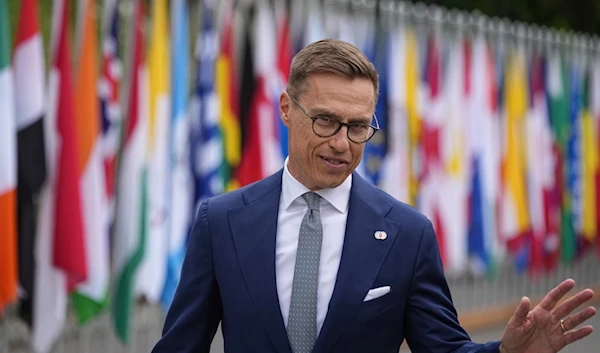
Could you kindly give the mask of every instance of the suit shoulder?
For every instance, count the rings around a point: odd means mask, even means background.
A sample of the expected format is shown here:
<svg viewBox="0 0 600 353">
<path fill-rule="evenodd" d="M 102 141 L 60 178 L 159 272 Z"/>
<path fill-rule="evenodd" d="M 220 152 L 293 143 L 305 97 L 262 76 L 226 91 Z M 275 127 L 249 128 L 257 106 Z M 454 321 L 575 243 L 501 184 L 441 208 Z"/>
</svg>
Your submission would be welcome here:
<svg viewBox="0 0 600 353">
<path fill-rule="evenodd" d="M 250 185 L 243 187 L 214 196 L 208 199 L 207 201 L 211 210 L 212 211 L 225 210 L 241 206 L 244 204 L 243 195 L 244 192 Z"/>
<path fill-rule="evenodd" d="M 209 207 L 212 212 L 226 211 L 230 209 L 244 206 L 248 204 L 259 200 L 263 197 L 271 192 L 276 191 L 278 187 L 281 187 L 280 181 L 280 173 L 276 173 L 266 178 L 242 187 L 213 197 L 209 199 Z"/>
</svg>

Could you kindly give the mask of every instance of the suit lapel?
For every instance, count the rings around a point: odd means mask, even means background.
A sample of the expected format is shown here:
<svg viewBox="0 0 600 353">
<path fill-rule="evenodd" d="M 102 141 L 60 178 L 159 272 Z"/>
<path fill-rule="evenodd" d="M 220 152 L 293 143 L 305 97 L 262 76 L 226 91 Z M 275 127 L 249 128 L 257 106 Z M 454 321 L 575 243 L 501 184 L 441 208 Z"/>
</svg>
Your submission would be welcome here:
<svg viewBox="0 0 600 353">
<path fill-rule="evenodd" d="M 253 303 L 278 353 L 291 353 L 291 349 L 289 344 L 280 309 L 276 285 L 275 256 L 275 250 L 278 212 L 281 188 L 281 173 L 278 173 L 262 182 L 246 190 L 244 194 L 246 205 L 240 208 L 231 210 L 229 214 L 229 220 L 240 265 L 244 280 Z"/>
<path fill-rule="evenodd" d="M 360 307 L 366 294 L 373 284 L 390 249 L 396 238 L 400 225 L 385 218 L 385 216 L 391 207 L 391 203 L 381 197 L 377 198 L 372 194 L 380 192 L 368 185 L 361 177 L 354 173 L 353 178 L 353 185 L 349 202 L 349 211 L 341 260 L 334 290 L 329 306 L 327 315 L 313 352 L 329 352 L 345 330 Z M 375 231 L 384 231 L 388 234 L 386 240 L 379 240 L 374 237 Z"/>
</svg>

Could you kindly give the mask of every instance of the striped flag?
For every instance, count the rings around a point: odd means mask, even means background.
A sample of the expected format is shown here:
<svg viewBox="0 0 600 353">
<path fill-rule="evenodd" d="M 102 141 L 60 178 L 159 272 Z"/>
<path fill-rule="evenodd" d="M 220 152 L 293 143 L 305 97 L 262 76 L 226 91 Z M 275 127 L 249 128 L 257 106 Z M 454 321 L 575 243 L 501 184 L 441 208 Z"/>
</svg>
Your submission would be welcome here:
<svg viewBox="0 0 600 353">
<path fill-rule="evenodd" d="M 188 229 L 191 223 L 193 207 L 193 198 L 191 193 L 192 181 L 189 159 L 189 136 L 190 132 L 188 114 L 188 39 L 188 11 L 186 0 L 173 0 L 171 4 L 172 28 L 171 32 L 173 37 L 171 51 L 173 58 L 171 72 L 173 81 L 172 100 L 172 123 L 170 163 L 171 176 L 170 199 L 171 219 L 169 232 L 167 270 L 165 283 L 161 299 L 164 311 L 168 311 L 174 296 L 179 280 L 185 252 Z"/>
<path fill-rule="evenodd" d="M 139 265 L 144 256 L 147 228 L 147 215 L 146 211 L 147 197 L 147 144 L 148 88 L 148 75 L 144 52 L 144 23 L 145 19 L 142 0 L 135 0 L 129 41 L 131 69 L 126 100 L 125 117 L 123 127 L 123 141 L 122 152 L 119 162 L 120 167 L 118 171 L 115 228 L 113 247 L 114 288 L 112 302 L 112 318 L 117 336 L 125 343 L 129 341 L 134 299 L 134 289 Z"/>
<path fill-rule="evenodd" d="M 203 17 L 202 24 L 196 43 L 195 54 L 197 68 L 194 94 L 191 100 L 191 123 L 190 152 L 192 171 L 194 178 L 194 215 L 196 214 L 198 207 L 203 200 L 223 192 L 225 185 L 220 169 L 224 160 L 224 154 L 220 128 L 222 116 L 219 110 L 219 97 L 227 100 L 228 96 L 218 97 L 215 88 L 215 63 L 217 59 L 219 48 L 216 31 L 214 25 L 214 13 L 207 1 L 203 1 L 202 10 Z"/>
<path fill-rule="evenodd" d="M 8 8 L 5 0 L 0 0 L 0 164 L 3 168 L 0 168 L 0 316 L 3 312 L 3 307 L 16 300 L 17 296 L 17 211 L 16 207 L 17 167 L 17 161 L 16 140 L 17 132 L 15 114 L 13 75 L 10 63 L 10 38 L 8 16 Z"/>
<path fill-rule="evenodd" d="M 78 31 L 81 35 L 78 50 L 78 60 L 76 72 L 75 95 L 75 115 L 79 162 L 78 166 L 85 244 L 88 275 L 87 280 L 79 285 L 73 297 L 74 306 L 80 323 L 85 323 L 98 315 L 105 305 L 105 300 L 108 292 L 109 272 L 109 230 L 108 207 L 106 195 L 106 184 L 100 126 L 100 109 L 97 90 L 98 82 L 96 15 L 95 11 L 96 5 L 94 0 L 80 0 L 79 4 L 81 8 L 78 24 Z"/>
<path fill-rule="evenodd" d="M 35 267 L 34 258 L 36 224 L 35 205 L 41 188 L 46 176 L 46 164 L 44 146 L 44 134 L 43 117 L 46 111 L 45 82 L 45 69 L 42 36 L 39 29 L 38 5 L 37 0 L 22 0 L 16 39 L 15 50 L 13 54 L 14 79 L 17 127 L 18 131 L 17 139 L 18 161 L 18 187 L 17 191 L 18 203 L 18 237 L 19 245 L 18 260 L 21 304 L 19 305 L 21 317 L 31 326 L 32 316 L 34 289 L 34 271 Z"/>
<path fill-rule="evenodd" d="M 169 70 L 171 61 L 170 56 L 169 32 L 167 0 L 157 0 L 152 2 L 151 36 L 148 51 L 150 101 L 149 112 L 147 149 L 149 165 L 148 184 L 147 188 L 148 196 L 147 210 L 148 214 L 147 222 L 148 232 L 144 259 L 139 270 L 139 276 L 137 280 L 137 293 L 142 294 L 150 303 L 158 303 L 162 293 L 166 276 L 167 260 L 167 242 L 169 234 L 170 214 L 170 199 L 168 195 L 168 188 L 170 184 L 169 171 L 169 150 L 171 130 L 171 98 L 170 93 L 171 87 Z"/>
<path fill-rule="evenodd" d="M 109 223 L 112 229 L 114 223 L 116 200 L 116 180 L 117 158 L 121 135 L 122 112 L 120 102 L 120 88 L 122 76 L 122 68 L 118 42 L 119 36 L 118 0 L 106 0 L 104 4 L 102 23 L 102 34 L 101 53 L 102 57 L 101 72 L 98 84 L 98 94 L 100 98 L 102 141 L 102 153 L 104 161 L 104 166 Z"/>
<path fill-rule="evenodd" d="M 235 12 L 233 1 L 229 0 L 225 2 L 223 13 L 220 43 L 220 51 L 216 62 L 214 83 L 219 101 L 220 120 L 219 121 L 224 149 L 224 160 L 221 168 L 221 172 L 225 185 L 225 190 L 229 191 L 235 189 L 239 186 L 233 175 L 241 160 L 241 130 L 239 112 L 239 80 L 234 52 L 235 38 L 234 16 Z M 209 37 L 215 35 L 209 30 L 211 23 L 207 23 L 204 32 Z M 207 87 L 209 84 L 210 77 L 205 77 Z M 206 51 L 208 55 L 207 60 L 210 56 L 210 52 Z M 203 71 L 208 74 L 209 70 Z"/>
<path fill-rule="evenodd" d="M 84 232 L 79 185 L 78 146 L 72 87 L 69 36 L 69 2 L 62 0 L 56 0 L 53 9 L 53 27 L 51 43 L 51 65 L 49 89 L 50 93 L 48 115 L 44 122 L 45 146 L 48 170 L 48 179 L 42 190 L 36 239 L 36 279 L 35 283 L 32 336 L 33 346 L 36 351 L 42 353 L 49 352 L 62 331 L 66 319 L 67 307 L 67 295 L 78 285 L 87 279 L 87 267 Z"/>
</svg>

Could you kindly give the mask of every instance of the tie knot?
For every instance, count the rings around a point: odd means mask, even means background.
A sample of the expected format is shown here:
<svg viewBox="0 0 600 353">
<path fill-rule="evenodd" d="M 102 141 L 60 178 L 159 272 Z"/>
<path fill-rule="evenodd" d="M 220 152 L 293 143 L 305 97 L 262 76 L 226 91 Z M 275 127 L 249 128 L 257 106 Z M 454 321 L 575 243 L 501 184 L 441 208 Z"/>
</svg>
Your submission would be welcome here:
<svg viewBox="0 0 600 353">
<path fill-rule="evenodd" d="M 313 192 L 308 192 L 302 195 L 302 196 L 307 203 L 309 210 L 314 210 L 319 211 L 319 202 L 321 197 L 317 194 Z"/>
</svg>

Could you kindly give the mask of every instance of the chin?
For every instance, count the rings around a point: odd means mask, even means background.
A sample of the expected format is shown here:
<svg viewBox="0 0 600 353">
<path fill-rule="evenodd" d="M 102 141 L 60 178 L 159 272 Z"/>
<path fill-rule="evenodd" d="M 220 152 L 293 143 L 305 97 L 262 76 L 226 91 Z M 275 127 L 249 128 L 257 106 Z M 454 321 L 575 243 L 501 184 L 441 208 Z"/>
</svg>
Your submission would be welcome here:
<svg viewBox="0 0 600 353">
<path fill-rule="evenodd" d="M 323 178 L 319 184 L 322 189 L 328 189 L 335 188 L 343 183 L 346 178 L 343 178 L 337 177 L 335 178 Z"/>
</svg>

